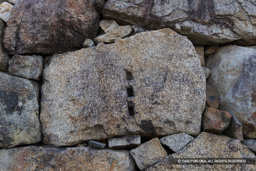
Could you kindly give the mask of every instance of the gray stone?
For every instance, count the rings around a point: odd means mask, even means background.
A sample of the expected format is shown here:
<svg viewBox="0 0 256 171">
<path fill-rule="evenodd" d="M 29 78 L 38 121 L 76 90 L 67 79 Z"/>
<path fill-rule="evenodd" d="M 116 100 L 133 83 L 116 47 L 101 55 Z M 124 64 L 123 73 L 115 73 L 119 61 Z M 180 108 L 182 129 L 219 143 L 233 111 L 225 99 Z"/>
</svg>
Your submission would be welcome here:
<svg viewBox="0 0 256 171">
<path fill-rule="evenodd" d="M 236 139 L 232 139 L 223 135 L 217 135 L 209 133 L 202 132 L 196 139 L 188 144 L 188 145 L 178 152 L 170 155 L 153 166 L 147 169 L 146 171 L 156 171 L 179 170 L 184 170 L 188 171 L 193 170 L 198 170 L 202 171 L 207 170 L 245 170 L 252 171 L 256 170 L 256 167 L 254 163 L 252 164 L 179 164 L 176 162 L 174 162 L 174 159 L 194 158 L 197 159 L 201 158 L 202 159 L 213 158 L 217 159 L 224 158 L 230 159 L 231 158 L 251 158 L 255 159 L 255 155 L 244 145 L 240 141 Z"/>
<path fill-rule="evenodd" d="M 248 148 L 254 152 L 256 152 L 256 139 L 249 139 L 245 140 L 243 144 L 247 146 Z"/>
<path fill-rule="evenodd" d="M 140 135 L 127 135 L 125 136 L 116 138 L 112 138 L 108 139 L 108 144 L 109 148 L 120 148 L 131 147 L 135 147 L 141 144 L 141 139 Z"/>
<path fill-rule="evenodd" d="M 200 59 L 202 67 L 203 66 L 205 66 L 204 52 L 204 46 L 195 46 L 195 49 L 198 54 L 199 59 Z"/>
<path fill-rule="evenodd" d="M 1 19 L 5 22 L 7 22 L 9 20 L 10 16 L 13 6 L 13 5 L 7 2 L 4 2 L 0 4 L 0 19 Z"/>
<path fill-rule="evenodd" d="M 8 148 L 13 147 L 19 145 L 36 143 L 41 140 L 40 126 L 39 119 L 38 92 L 36 88 L 31 81 L 25 79 L 19 78 L 5 74 L 0 72 L 0 134 L 0 148 Z"/>
<path fill-rule="evenodd" d="M 150 166 L 163 159 L 167 156 L 167 153 L 162 146 L 158 138 L 155 138 L 151 140 L 130 151 L 130 153 L 135 160 L 136 163 L 140 170 L 144 170 Z"/>
<path fill-rule="evenodd" d="M 209 68 L 202 66 L 202 67 L 204 71 L 206 80 L 208 77 L 209 79 L 210 73 L 211 75 L 211 70 Z"/>
<path fill-rule="evenodd" d="M 111 30 L 115 29 L 115 28 L 119 27 L 119 26 L 116 21 L 112 20 L 101 20 L 100 22 L 100 26 L 102 30 L 106 33 L 110 31 Z"/>
<path fill-rule="evenodd" d="M 154 0 L 108 0 L 103 10 L 103 14 L 105 18 L 113 19 L 117 21 L 121 21 L 140 25 L 146 28 L 155 29 L 166 27 L 171 28 L 183 35 L 186 35 L 193 43 L 201 45 L 213 45 L 236 41 L 236 43 L 245 44 L 256 44 L 256 5 L 254 0 L 192 0 L 168 0 L 164 1 Z"/>
<path fill-rule="evenodd" d="M 94 0 L 61 0 L 63 1 L 55 0 L 19 0 L 13 8 L 10 19 L 5 30 L 4 45 L 7 51 L 11 54 L 52 54 L 81 49 L 86 38 L 93 38 L 97 35 L 99 27 L 99 14 L 94 6 Z"/>
<path fill-rule="evenodd" d="M 131 26 L 129 25 L 125 26 L 120 26 L 116 28 L 109 30 L 106 34 L 100 35 L 93 40 L 97 43 L 103 42 L 106 43 L 112 43 L 116 41 L 117 39 L 121 39 L 127 37 L 132 34 L 133 30 Z"/>
<path fill-rule="evenodd" d="M 140 33 L 145 31 L 147 30 L 143 27 L 139 25 L 132 25 L 133 30 L 133 34 L 134 34 Z"/>
<path fill-rule="evenodd" d="M 175 134 L 161 138 L 160 141 L 162 144 L 168 146 L 172 151 L 177 152 L 184 147 L 191 141 L 194 139 L 193 137 L 185 133 L 181 133 L 179 134 Z"/>
<path fill-rule="evenodd" d="M 8 54 L 5 52 L 2 46 L 3 37 L 4 35 L 5 25 L 3 21 L 1 19 L 0 21 L 0 71 L 7 71 L 9 58 Z"/>
<path fill-rule="evenodd" d="M 9 0 L 7 1 L 13 4 L 17 3 L 18 0 Z"/>
<path fill-rule="evenodd" d="M 40 80 L 41 78 L 42 71 L 43 67 L 43 58 L 44 57 L 32 55 L 34 56 L 28 56 L 14 55 L 9 61 L 9 66 L 8 71 L 14 75 L 22 77 L 29 79 Z"/>
<path fill-rule="evenodd" d="M 95 47 L 82 49 L 78 51 L 55 55 L 51 59 L 44 69 L 44 83 L 42 89 L 42 97 L 41 102 L 42 112 L 40 116 L 43 128 L 44 138 L 44 143 L 63 146 L 64 145 L 72 145 L 89 140 L 98 140 L 114 137 L 134 134 L 144 136 L 163 136 L 183 132 L 192 135 L 196 135 L 200 133 L 201 127 L 201 118 L 205 105 L 205 91 L 206 87 L 205 78 L 199 60 L 192 44 L 186 37 L 177 34 L 169 29 L 139 33 L 126 39 L 119 40 L 115 43 L 106 45 L 102 43 Z"/>
<path fill-rule="evenodd" d="M 243 129 L 242 125 L 234 115 L 232 115 L 232 118 L 230 122 L 229 127 L 222 133 L 226 135 L 227 135 L 232 138 L 239 139 L 240 141 L 244 141 L 243 134 Z"/>
<path fill-rule="evenodd" d="M 83 45 L 84 48 L 91 47 L 95 46 L 94 42 L 90 39 L 87 38 L 84 42 Z"/>
<path fill-rule="evenodd" d="M 243 132 L 246 137 L 252 138 L 256 138 L 256 73 L 256 49 L 251 48 L 232 45 L 220 48 L 213 56 L 208 56 L 206 66 L 211 70 L 211 74 L 208 79 L 208 83 L 218 92 L 220 104 L 220 109 L 227 111 L 236 116 L 238 120 L 242 123 L 243 127 Z"/>
<path fill-rule="evenodd" d="M 101 143 L 93 140 L 91 140 L 88 142 L 88 146 L 96 148 L 101 148 L 101 149 L 105 148 L 106 144 L 105 143 Z"/>
<path fill-rule="evenodd" d="M 229 112 L 223 111 L 213 108 L 209 107 L 209 108 L 207 107 L 203 115 L 203 130 L 206 131 L 214 133 L 221 133 L 227 128 L 228 128 L 230 121 L 232 117 L 232 116 Z"/>
<path fill-rule="evenodd" d="M 40 147 L 31 146 L 27 147 L 23 147 L 10 149 L 4 149 L 0 150 L 0 167 L 2 171 L 8 171 L 25 170 L 29 171 L 36 170 L 51 171 L 56 170 L 63 171 L 82 171 L 86 170 L 91 171 L 135 171 L 135 164 L 133 160 L 128 151 L 120 150 L 103 150 L 95 149 L 88 147 L 59 148 L 47 148 Z"/>
</svg>

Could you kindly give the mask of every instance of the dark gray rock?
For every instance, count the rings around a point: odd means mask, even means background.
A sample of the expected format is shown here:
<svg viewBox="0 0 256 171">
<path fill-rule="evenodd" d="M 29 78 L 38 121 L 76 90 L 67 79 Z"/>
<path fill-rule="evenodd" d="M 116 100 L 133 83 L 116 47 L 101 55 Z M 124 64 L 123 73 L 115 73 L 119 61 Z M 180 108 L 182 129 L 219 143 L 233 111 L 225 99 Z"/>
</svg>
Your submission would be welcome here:
<svg viewBox="0 0 256 171">
<path fill-rule="evenodd" d="M 96 148 L 101 148 L 101 149 L 105 148 L 106 144 L 105 143 L 101 143 L 93 140 L 91 140 L 88 142 L 88 146 Z"/>
<path fill-rule="evenodd" d="M 103 14 L 105 18 L 128 22 L 134 24 L 138 24 L 147 28 L 156 29 L 167 27 L 171 28 L 183 35 L 186 35 L 193 43 L 202 45 L 211 44 L 220 44 L 235 41 L 242 44 L 256 44 L 256 5 L 255 0 L 193 0 L 131 0 L 108 0 L 103 10 Z"/>
<path fill-rule="evenodd" d="M 140 135 L 127 135 L 125 136 L 116 138 L 112 138 L 108 139 L 108 144 L 109 148 L 120 148 L 131 147 L 135 147 L 141 144 L 141 139 Z"/>
<path fill-rule="evenodd" d="M 10 20 L 9 21 L 5 32 L 4 45 L 7 50 L 12 54 L 50 54 L 64 52 L 82 48 L 83 43 L 86 38 L 94 38 L 98 32 L 99 24 L 99 15 L 94 6 L 94 0 L 61 0 L 63 1 L 55 0 L 19 0 L 15 5 L 12 11 Z"/>
<path fill-rule="evenodd" d="M 246 140 L 245 140 L 243 144 L 245 145 L 254 152 L 256 152 L 256 139 L 248 139 Z"/>
<path fill-rule="evenodd" d="M 0 20 L 0 71 L 7 71 L 9 58 L 8 54 L 5 52 L 2 46 L 2 43 L 4 34 L 5 26 L 4 22 Z"/>
<path fill-rule="evenodd" d="M 27 144 L 38 143 L 41 139 L 41 135 L 39 119 L 38 93 L 37 89 L 31 81 L 25 79 L 19 78 L 5 74 L 0 72 L 0 134 L 0 148 L 6 148 L 13 147 L 18 145 Z"/>
<path fill-rule="evenodd" d="M 8 71 L 14 75 L 22 77 L 29 79 L 40 80 L 41 78 L 42 71 L 43 67 L 43 57 L 39 56 L 28 56 L 14 55 L 9 61 L 9 66 Z"/>
</svg>

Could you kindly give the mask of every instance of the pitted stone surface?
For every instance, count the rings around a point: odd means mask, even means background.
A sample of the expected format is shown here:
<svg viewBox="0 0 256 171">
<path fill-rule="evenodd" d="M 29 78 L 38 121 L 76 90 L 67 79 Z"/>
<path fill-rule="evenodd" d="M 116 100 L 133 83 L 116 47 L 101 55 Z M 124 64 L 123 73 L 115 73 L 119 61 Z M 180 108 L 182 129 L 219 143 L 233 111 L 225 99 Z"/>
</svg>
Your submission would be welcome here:
<svg viewBox="0 0 256 171">
<path fill-rule="evenodd" d="M 157 29 L 165 27 L 171 28 L 183 35 L 188 36 L 193 43 L 204 45 L 227 43 L 228 42 L 237 41 L 242 44 L 256 44 L 256 5 L 255 0 L 164 0 L 112 0 L 108 0 L 103 10 L 103 14 L 105 18 L 128 22 L 134 24 L 138 24 L 151 29 Z"/>
<path fill-rule="evenodd" d="M 41 140 L 41 135 L 39 119 L 38 90 L 35 84 L 28 80 L 8 75 L 0 72 L 0 132 L 0 148 L 8 148 L 13 147 L 19 145 L 36 143 Z"/>
<path fill-rule="evenodd" d="M 200 133 L 201 123 L 201 115 L 205 105 L 205 101 L 206 97 L 205 92 L 206 86 L 205 77 L 195 50 L 191 42 L 186 38 L 169 29 L 139 33 L 133 36 L 109 45 L 100 44 L 96 47 L 82 49 L 78 51 L 55 55 L 51 58 L 50 63 L 44 70 L 44 82 L 42 90 L 42 112 L 40 116 L 43 128 L 44 140 L 45 143 L 57 145 L 70 145 L 75 144 L 92 139 L 97 140 L 130 134 L 139 135 L 156 135 L 163 136 L 183 132 L 192 135 L 196 135 Z"/>
<path fill-rule="evenodd" d="M 99 24 L 99 15 L 94 5 L 94 0 L 20 0 L 14 5 L 5 33 L 4 45 L 7 50 L 12 54 L 52 54 L 75 50 L 82 48 L 83 43 L 86 38 L 94 38 L 98 32 Z"/>
<path fill-rule="evenodd" d="M 132 158 L 129 154 L 129 151 L 121 150 L 117 151 L 109 150 L 98 150 L 91 148 L 86 147 L 64 148 L 47 148 L 31 146 L 29 147 L 25 147 L 9 149 L 4 149 L 0 150 L 0 166 L 1 170 L 5 171 L 28 170 L 42 170 L 47 171 L 63 170 L 65 171 L 72 170 L 101 171 L 135 171 L 135 164 Z"/>
</svg>

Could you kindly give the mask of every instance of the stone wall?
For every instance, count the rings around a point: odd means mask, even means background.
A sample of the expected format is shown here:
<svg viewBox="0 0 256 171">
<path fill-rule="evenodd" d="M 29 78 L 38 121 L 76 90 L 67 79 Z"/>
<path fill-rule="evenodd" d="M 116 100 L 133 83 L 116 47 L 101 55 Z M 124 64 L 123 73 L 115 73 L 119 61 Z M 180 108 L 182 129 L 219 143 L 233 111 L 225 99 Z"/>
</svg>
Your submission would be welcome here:
<svg viewBox="0 0 256 171">
<path fill-rule="evenodd" d="M 153 170 L 256 170 L 255 154 L 256 150 L 256 1 L 250 0 L 93 0 L 2 0 L 0 6 L 0 38 L 1 42 L 0 55 L 0 171 L 61 170 L 120 171 Z"/>
</svg>

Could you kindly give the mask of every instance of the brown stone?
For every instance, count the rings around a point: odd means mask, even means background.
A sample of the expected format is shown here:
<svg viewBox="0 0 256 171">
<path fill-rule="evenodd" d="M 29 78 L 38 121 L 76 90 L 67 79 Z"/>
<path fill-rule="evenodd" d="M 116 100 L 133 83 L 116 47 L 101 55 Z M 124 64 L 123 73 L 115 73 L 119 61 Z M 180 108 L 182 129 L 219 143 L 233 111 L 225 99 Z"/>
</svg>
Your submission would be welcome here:
<svg viewBox="0 0 256 171">
<path fill-rule="evenodd" d="M 232 138 L 238 139 L 242 141 L 244 141 L 243 134 L 243 127 L 241 123 L 239 121 L 233 114 L 232 117 L 232 118 L 230 122 L 229 127 L 222 133 L 226 135 L 227 135 Z"/>
<path fill-rule="evenodd" d="M 229 123 L 231 119 L 231 114 L 225 111 L 223 111 L 213 108 L 206 108 L 205 112 L 203 116 L 203 130 L 215 133 L 222 133 L 229 125 Z"/>
<path fill-rule="evenodd" d="M 206 84 L 206 105 L 209 107 L 216 108 L 216 110 L 219 106 L 219 98 L 216 90 L 212 88 L 209 84 Z"/>
<path fill-rule="evenodd" d="M 94 0 L 61 0 L 63 1 L 55 0 L 19 0 L 15 5 L 12 11 L 10 20 L 9 21 L 5 32 L 4 45 L 7 50 L 12 54 L 50 54 L 64 52 L 82 48 L 83 42 L 86 38 L 93 38 L 96 36 L 99 26 L 99 15 L 94 6 Z"/>
</svg>

